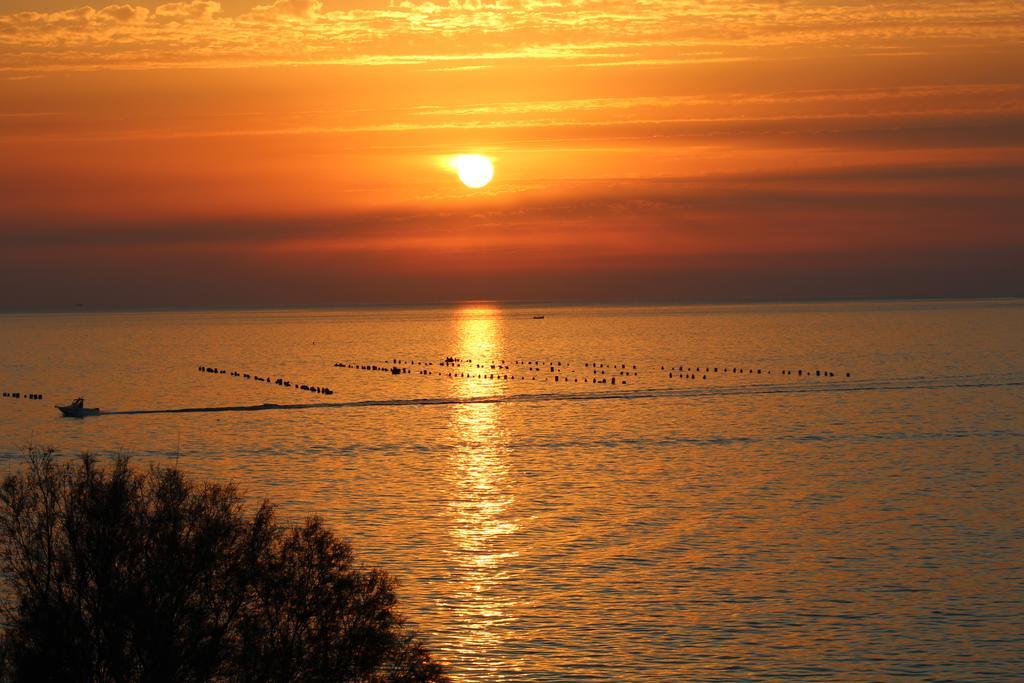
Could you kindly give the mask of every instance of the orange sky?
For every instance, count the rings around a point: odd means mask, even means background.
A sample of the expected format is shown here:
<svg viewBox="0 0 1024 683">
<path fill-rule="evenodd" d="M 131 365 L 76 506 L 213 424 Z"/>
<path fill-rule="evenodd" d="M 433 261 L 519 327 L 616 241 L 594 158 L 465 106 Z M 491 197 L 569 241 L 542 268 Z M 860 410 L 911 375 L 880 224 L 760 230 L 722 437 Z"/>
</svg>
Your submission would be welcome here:
<svg viewBox="0 0 1024 683">
<path fill-rule="evenodd" d="M 265 305 L 508 299 L 716 300 L 874 296 L 1024 295 L 1024 5 L 1016 0 L 851 2 L 515 1 L 282 0 L 262 5 L 246 0 L 77 6 L 64 0 L 4 0 L 0 16 L 0 309 L 63 306 Z M 444 161 L 457 153 L 483 153 L 495 160 L 495 180 L 481 191 L 462 187 Z"/>
</svg>

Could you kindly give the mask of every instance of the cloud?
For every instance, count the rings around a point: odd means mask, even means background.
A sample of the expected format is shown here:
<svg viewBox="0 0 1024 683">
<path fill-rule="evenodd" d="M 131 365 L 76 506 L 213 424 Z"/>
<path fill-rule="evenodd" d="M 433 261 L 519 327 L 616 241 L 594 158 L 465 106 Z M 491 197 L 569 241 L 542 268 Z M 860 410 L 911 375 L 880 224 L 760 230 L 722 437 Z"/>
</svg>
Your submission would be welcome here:
<svg viewBox="0 0 1024 683">
<path fill-rule="evenodd" d="M 319 15 L 323 5 L 320 0 L 278 0 L 270 5 L 258 5 L 244 15 L 244 18 L 253 18 L 273 20 L 279 18 L 309 20 L 315 20 Z"/>
<path fill-rule="evenodd" d="M 895 139 L 918 147 L 1011 146 L 1024 144 L 1024 84 L 995 83 L 764 92 L 730 92 L 693 95 L 525 100 L 456 105 L 418 105 L 388 108 L 358 121 L 344 121 L 345 111 L 310 112 L 270 125 L 258 125 L 260 117 L 241 125 L 237 119 L 224 118 L 200 121 L 190 128 L 175 120 L 169 125 L 140 128 L 51 130 L 9 125 L 0 138 L 27 140 L 36 136 L 49 140 L 147 140 L 303 136 L 357 136 L 370 147 L 376 139 L 434 131 L 439 142 L 447 135 L 459 136 L 472 131 L 498 135 L 507 144 L 531 144 L 599 139 L 609 142 L 630 140 L 662 145 L 673 141 L 759 139 L 784 141 L 788 144 L 855 141 L 859 145 L 883 146 Z"/>
<path fill-rule="evenodd" d="M 667 65 L 755 57 L 787 59 L 819 53 L 918 54 L 1018 44 L 1024 34 L 1024 5 L 1013 0 L 982 0 L 963 2 L 894 0 L 886 3 L 684 3 L 677 0 L 576 0 L 570 4 L 531 0 L 420 2 L 407 0 L 380 7 L 325 11 L 321 0 L 281 0 L 256 6 L 235 16 L 226 16 L 216 1 L 196 0 L 163 4 L 153 11 L 131 4 L 0 15 L 0 69 L 153 68 L 203 64 L 320 63 L 361 61 L 365 65 L 456 60 L 471 66 L 509 58 L 618 66 Z M 198 59 L 194 47 L 203 47 Z"/>
<path fill-rule="evenodd" d="M 796 298 L 814 296 L 1024 294 L 1018 263 L 1024 255 L 1024 205 L 1019 196 L 1024 166 L 1011 155 L 999 163 L 894 162 L 682 177 L 594 179 L 561 183 L 557 194 L 542 188 L 470 203 L 465 199 L 403 204 L 386 209 L 342 209 L 310 215 L 274 215 L 255 203 L 255 192 L 244 205 L 245 215 L 168 217 L 159 211 L 111 219 L 75 210 L 69 188 L 102 202 L 163 191 L 167 176 L 86 185 L 42 174 L 40 201 L 53 204 L 53 182 L 62 190 L 61 214 L 9 211 L 0 236 L 0 307 L 66 303 L 77 282 L 93 288 L 85 298 L 91 305 L 104 287 L 108 303 L 154 305 L 172 296 L 177 304 L 442 300 L 456 298 L 601 298 L 608 295 L 638 298 Z M 37 184 L 22 170 L 0 167 L 0 205 L 11 208 Z M 49 274 L 30 292 L 18 285 L 42 272 Z M 221 299 L 229 291 L 239 299 Z"/>
<path fill-rule="evenodd" d="M 352 210 L 313 215 L 149 218 L 119 219 L 45 216 L 40 212 L 12 216 L 0 233 L 0 245 L 6 250 L 45 248 L 60 244 L 65 248 L 205 248 L 213 244 L 235 249 L 294 249 L 439 253 L 500 246 L 535 247 L 556 242 L 599 255 L 612 245 L 619 254 L 769 253 L 900 247 L 1011 246 L 1024 249 L 1024 234 L 1017 229 L 1024 216 L 1017 189 L 1024 180 L 1024 163 L 1008 161 L 993 163 L 912 163 L 808 168 L 788 171 L 724 173 L 699 177 L 609 178 L 569 183 L 557 194 L 537 189 L 496 201 L 466 204 L 464 200 L 373 210 Z M 12 194 L 23 191 L 7 173 L 0 173 L 0 187 Z M 966 217 L 973 223 L 970 232 L 961 228 Z M 580 241 L 581 229 L 589 238 Z"/>
<path fill-rule="evenodd" d="M 155 17 L 177 21 L 207 22 L 222 11 L 221 3 L 211 0 L 192 0 L 188 2 L 174 2 L 157 6 L 154 12 Z"/>
<path fill-rule="evenodd" d="M 144 23 L 149 15 L 149 10 L 145 7 L 123 4 L 121 5 L 110 5 L 105 7 L 98 12 L 96 16 L 102 20 L 110 20 L 121 23 Z"/>
</svg>

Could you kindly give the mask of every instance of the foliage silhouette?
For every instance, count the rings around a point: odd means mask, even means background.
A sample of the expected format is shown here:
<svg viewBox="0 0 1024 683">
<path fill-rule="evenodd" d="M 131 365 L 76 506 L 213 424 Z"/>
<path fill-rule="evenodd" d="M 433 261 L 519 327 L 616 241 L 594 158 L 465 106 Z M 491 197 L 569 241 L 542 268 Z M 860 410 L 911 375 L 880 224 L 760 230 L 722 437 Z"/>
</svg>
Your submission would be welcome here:
<svg viewBox="0 0 1024 683">
<path fill-rule="evenodd" d="M 140 681 L 349 681 L 411 683 L 447 680 L 442 669 L 398 617 L 393 580 L 383 571 L 356 566 L 351 548 L 314 517 L 291 529 L 276 524 L 273 507 L 265 501 L 251 514 L 246 513 L 236 486 L 191 481 L 175 469 L 134 470 L 123 457 L 104 469 L 88 454 L 75 462 L 59 461 L 50 450 L 32 449 L 23 472 L 8 476 L 0 487 L 0 603 L 5 629 L 0 647 L 3 681 L 129 682 Z"/>
</svg>

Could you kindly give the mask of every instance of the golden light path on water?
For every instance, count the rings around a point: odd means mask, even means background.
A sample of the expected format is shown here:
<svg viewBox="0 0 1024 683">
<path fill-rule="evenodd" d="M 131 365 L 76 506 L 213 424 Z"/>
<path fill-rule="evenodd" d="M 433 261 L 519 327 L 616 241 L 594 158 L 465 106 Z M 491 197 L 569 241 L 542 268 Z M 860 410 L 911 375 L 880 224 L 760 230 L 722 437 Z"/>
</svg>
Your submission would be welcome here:
<svg viewBox="0 0 1024 683">
<path fill-rule="evenodd" d="M 457 651 L 470 656 L 485 652 L 504 652 L 503 639 L 511 630 L 515 611 L 507 593 L 496 589 L 508 578 L 507 563 L 519 554 L 504 541 L 519 530 L 518 521 L 508 516 L 515 502 L 509 464 L 509 436 L 502 424 L 502 405 L 494 402 L 454 405 L 450 419 L 457 446 L 450 456 L 453 495 L 448 505 L 451 518 L 450 533 L 453 539 L 451 563 L 454 572 L 448 607 L 455 612 L 460 627 L 454 637 Z M 454 318 L 459 357 L 476 361 L 501 359 L 505 348 L 501 317 L 493 309 L 474 307 L 460 310 Z M 472 397 L 504 392 L 503 385 L 471 376 L 458 379 L 454 390 L 459 397 Z M 489 658 L 478 658 L 487 668 L 472 672 L 478 676 L 491 677 L 508 671 L 511 663 Z"/>
</svg>

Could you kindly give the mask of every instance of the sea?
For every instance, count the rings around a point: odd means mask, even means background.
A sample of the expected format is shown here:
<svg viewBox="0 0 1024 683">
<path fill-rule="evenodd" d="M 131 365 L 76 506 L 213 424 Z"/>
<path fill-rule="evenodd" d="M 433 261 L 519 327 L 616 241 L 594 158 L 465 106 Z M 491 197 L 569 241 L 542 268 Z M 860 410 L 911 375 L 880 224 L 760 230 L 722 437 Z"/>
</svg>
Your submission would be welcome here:
<svg viewBox="0 0 1024 683">
<path fill-rule="evenodd" d="M 137 466 L 177 465 L 194 477 L 239 483 L 249 500 L 270 499 L 288 521 L 318 514 L 352 543 L 362 563 L 382 567 L 397 578 L 401 610 L 457 681 L 1024 681 L 1024 299 L 675 306 L 575 306 L 478 302 L 436 307 L 318 309 L 11 313 L 0 315 L 0 464 L 14 472 L 27 446 L 53 446 L 62 454 L 131 455 Z M 83 419 L 62 418 L 54 406 L 80 396 L 103 413 Z"/>
</svg>

